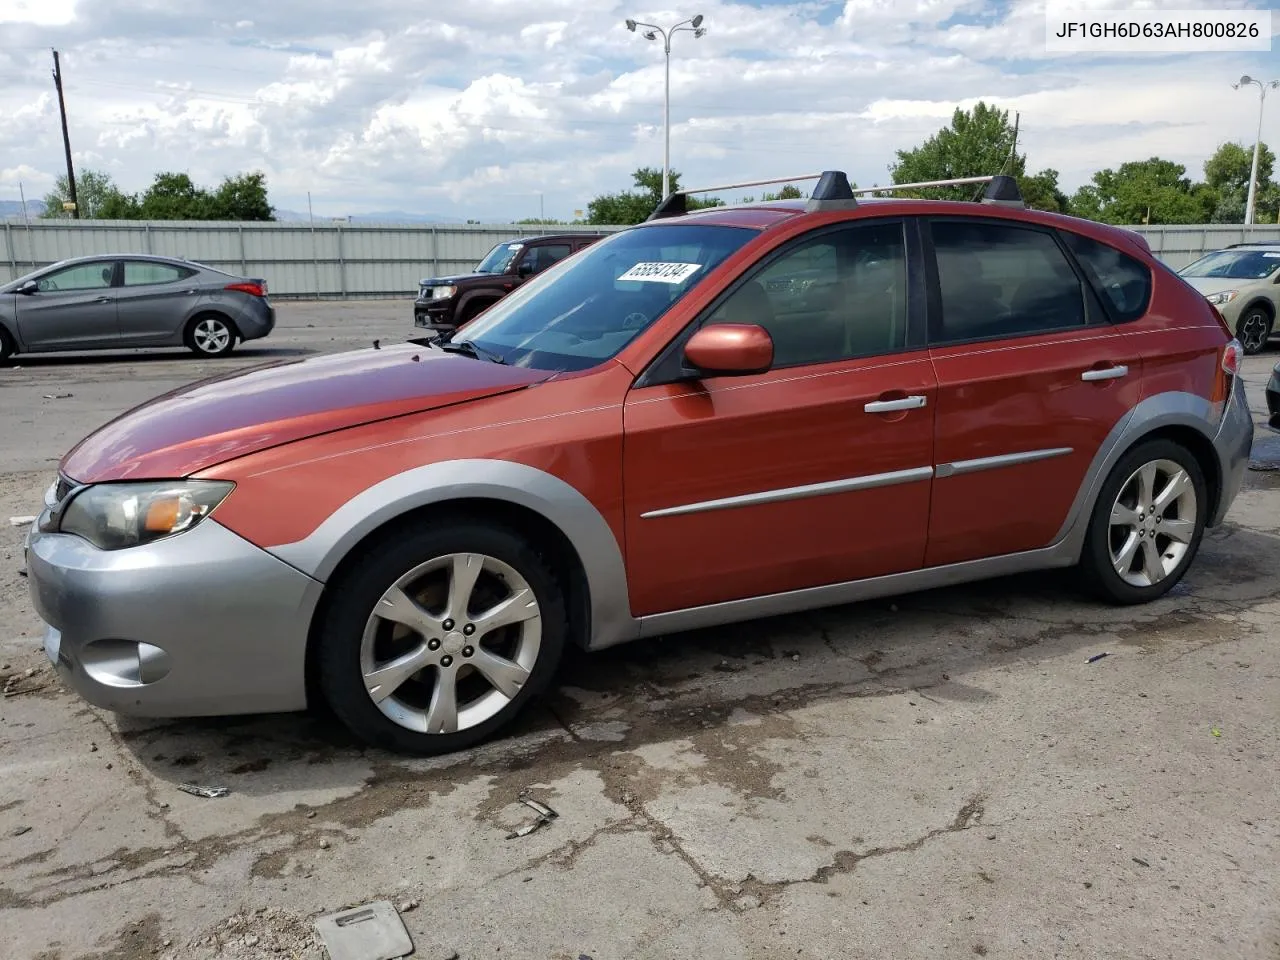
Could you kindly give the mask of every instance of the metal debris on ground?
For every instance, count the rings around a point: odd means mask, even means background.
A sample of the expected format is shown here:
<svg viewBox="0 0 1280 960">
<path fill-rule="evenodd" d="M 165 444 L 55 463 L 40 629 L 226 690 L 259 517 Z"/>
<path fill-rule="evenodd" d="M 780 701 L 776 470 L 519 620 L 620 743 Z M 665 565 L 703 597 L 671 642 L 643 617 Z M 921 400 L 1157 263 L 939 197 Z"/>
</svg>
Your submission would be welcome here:
<svg viewBox="0 0 1280 960">
<path fill-rule="evenodd" d="M 1092 664 L 1102 659 L 1110 656 L 1109 652 L 1098 653 L 1087 658 L 1086 663 Z"/>
<path fill-rule="evenodd" d="M 218 798 L 227 796 L 230 792 L 228 787 L 210 787 L 187 783 L 177 785 L 177 789 L 194 796 L 205 798 Z"/>
<path fill-rule="evenodd" d="M 414 952 L 414 945 L 400 916 L 391 901 L 374 902 L 321 917 L 314 922 L 314 927 L 328 953 L 330 960 L 397 960 Z"/>
<path fill-rule="evenodd" d="M 547 825 L 559 817 L 558 813 L 548 806 L 527 796 L 526 792 L 522 792 L 517 799 L 526 806 L 535 811 L 538 815 L 536 820 L 508 834 L 506 839 L 510 840 L 527 836 Z"/>
<path fill-rule="evenodd" d="M 74 394 L 67 392 L 69 393 L 47 394 L 43 395 L 43 398 L 49 400 L 72 398 Z"/>
<path fill-rule="evenodd" d="M 21 516 L 13 516 L 9 518 L 10 525 L 17 527 L 29 525 L 33 523 L 37 520 L 37 516 L 31 515 L 30 516 L 25 515 Z"/>
</svg>

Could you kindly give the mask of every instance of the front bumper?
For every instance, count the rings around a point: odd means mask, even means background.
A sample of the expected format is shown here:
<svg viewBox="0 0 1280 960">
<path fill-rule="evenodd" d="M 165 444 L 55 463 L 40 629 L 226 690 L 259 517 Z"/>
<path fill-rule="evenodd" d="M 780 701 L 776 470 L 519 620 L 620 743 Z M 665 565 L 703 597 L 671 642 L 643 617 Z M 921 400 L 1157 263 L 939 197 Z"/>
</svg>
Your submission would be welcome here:
<svg viewBox="0 0 1280 960">
<path fill-rule="evenodd" d="M 456 325 L 454 321 L 454 304 L 452 300 L 426 300 L 419 299 L 414 301 L 414 326 L 441 331 L 448 331 L 453 329 Z"/>
<path fill-rule="evenodd" d="M 1222 490 L 1214 513 L 1208 520 L 1207 526 L 1216 526 L 1221 523 L 1241 488 L 1249 460 L 1254 434 L 1253 419 L 1249 409 L 1243 378 L 1236 375 L 1223 418 L 1213 442 L 1220 466 L 1222 481 Z"/>
<path fill-rule="evenodd" d="M 1269 417 L 1269 426 L 1273 429 L 1280 431 L 1280 364 L 1277 364 L 1267 385 L 1265 394 Z"/>
<path fill-rule="evenodd" d="M 37 612 L 47 625 L 45 651 L 63 679 L 91 704 L 123 714 L 159 717 L 215 715 L 301 710 L 306 707 L 305 659 L 308 630 L 323 586 L 210 519 L 182 534 L 137 547 L 105 552 L 74 535 L 41 532 L 34 526 L 28 540 L 26 561 L 30 593 Z"/>
</svg>

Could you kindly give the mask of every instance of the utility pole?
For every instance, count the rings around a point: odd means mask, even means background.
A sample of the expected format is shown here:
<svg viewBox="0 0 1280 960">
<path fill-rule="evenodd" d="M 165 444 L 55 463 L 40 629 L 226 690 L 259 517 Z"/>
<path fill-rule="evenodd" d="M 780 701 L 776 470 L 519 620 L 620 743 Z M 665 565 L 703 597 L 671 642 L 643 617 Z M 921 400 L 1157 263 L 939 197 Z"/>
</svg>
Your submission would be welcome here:
<svg viewBox="0 0 1280 960">
<path fill-rule="evenodd" d="M 69 138 L 67 119 L 58 51 L 53 48 L 53 77 L 57 93 L 61 118 L 61 125 L 65 154 L 68 182 L 69 199 L 73 207 L 73 216 L 79 220 L 80 212 L 78 204 L 71 148 Z"/>
</svg>

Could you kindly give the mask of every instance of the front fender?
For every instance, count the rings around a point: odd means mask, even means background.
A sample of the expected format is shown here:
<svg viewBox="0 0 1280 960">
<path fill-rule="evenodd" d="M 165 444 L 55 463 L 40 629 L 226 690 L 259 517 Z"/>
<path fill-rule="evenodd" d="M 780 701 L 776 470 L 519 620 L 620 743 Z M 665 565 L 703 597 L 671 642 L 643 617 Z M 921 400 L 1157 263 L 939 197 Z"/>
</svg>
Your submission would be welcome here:
<svg viewBox="0 0 1280 960">
<path fill-rule="evenodd" d="M 591 502 L 573 486 L 548 473 L 518 462 L 486 459 L 460 459 L 429 464 L 394 475 L 366 489 L 342 505 L 303 540 L 269 548 L 269 552 L 315 579 L 327 582 L 344 556 L 374 530 L 411 510 L 461 499 L 486 499 L 503 501 L 533 510 L 558 527 L 576 550 L 586 575 L 591 613 L 590 647 L 608 646 L 638 637 L 639 625 L 631 615 L 625 567 L 620 547 L 608 523 Z"/>
</svg>

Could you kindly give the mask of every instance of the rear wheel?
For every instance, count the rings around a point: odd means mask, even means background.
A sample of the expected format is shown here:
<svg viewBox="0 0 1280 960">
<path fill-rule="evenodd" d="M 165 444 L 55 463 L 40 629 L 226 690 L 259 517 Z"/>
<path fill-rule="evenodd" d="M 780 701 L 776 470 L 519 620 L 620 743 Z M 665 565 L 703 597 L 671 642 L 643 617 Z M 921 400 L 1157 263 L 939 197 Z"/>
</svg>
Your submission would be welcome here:
<svg viewBox="0 0 1280 960">
<path fill-rule="evenodd" d="M 217 314 L 204 314 L 194 318 L 189 322 L 185 335 L 185 340 L 189 349 L 198 355 L 209 357 L 223 356 L 231 352 L 235 345 L 237 336 L 234 326 L 228 319 Z"/>
<path fill-rule="evenodd" d="M 1237 324 L 1236 334 L 1246 354 L 1253 355 L 1261 352 L 1266 346 L 1273 331 L 1273 318 L 1263 306 L 1251 306 L 1243 314 Z"/>
<path fill-rule="evenodd" d="M 1162 596 L 1178 583 L 1193 560 L 1202 539 L 1208 508 L 1207 486 L 1200 466 L 1189 450 L 1170 440 L 1153 440 L 1140 445 L 1121 458 L 1101 490 L 1093 512 L 1081 560 L 1082 570 L 1094 591 L 1110 601 L 1127 604 L 1147 602 Z"/>
<path fill-rule="evenodd" d="M 552 570 L 522 537 L 507 529 L 476 522 L 455 522 L 423 525 L 373 547 L 339 583 L 331 584 L 334 599 L 319 637 L 318 663 L 321 688 L 334 712 L 359 737 L 383 748 L 426 755 L 450 752 L 479 743 L 512 721 L 551 680 L 562 655 L 566 625 L 564 599 Z"/>
</svg>

